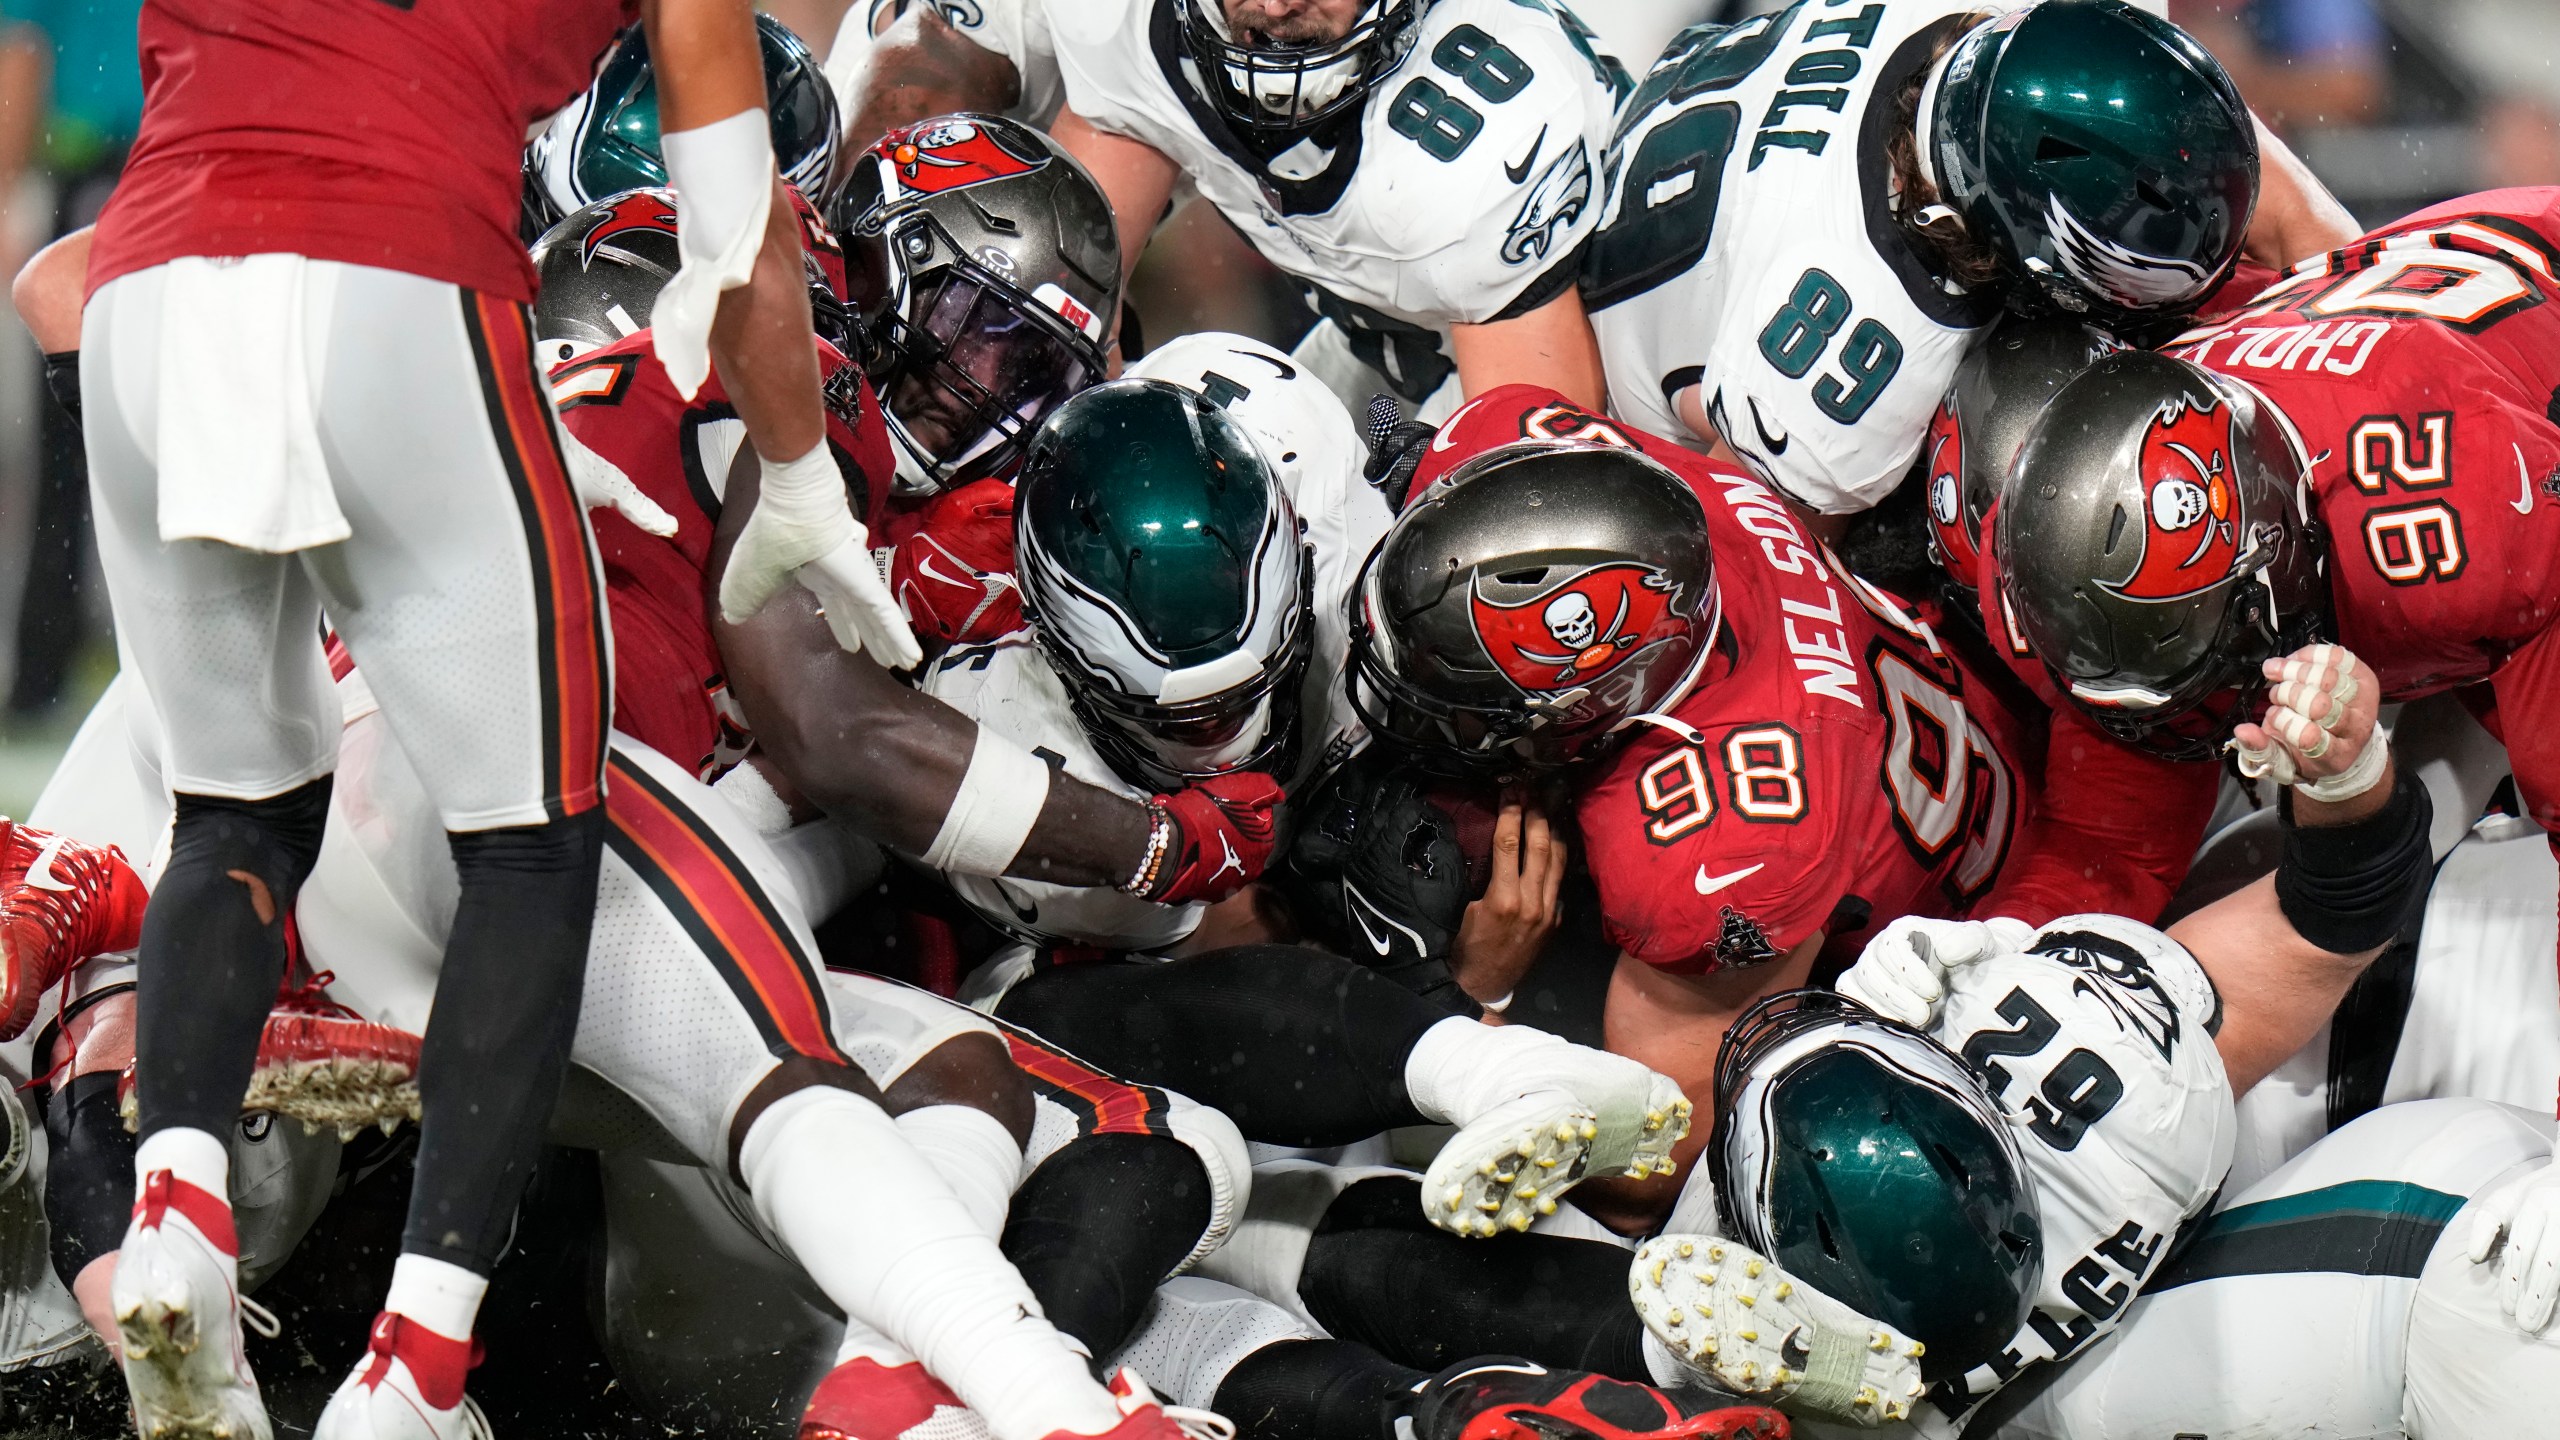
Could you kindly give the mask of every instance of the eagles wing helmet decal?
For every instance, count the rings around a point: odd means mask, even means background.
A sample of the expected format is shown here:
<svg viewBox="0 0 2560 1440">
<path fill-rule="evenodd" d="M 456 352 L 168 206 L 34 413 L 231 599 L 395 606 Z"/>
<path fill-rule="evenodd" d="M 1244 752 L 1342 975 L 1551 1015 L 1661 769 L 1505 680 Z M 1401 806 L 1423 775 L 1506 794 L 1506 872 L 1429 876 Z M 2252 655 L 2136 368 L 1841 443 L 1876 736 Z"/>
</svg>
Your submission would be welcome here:
<svg viewBox="0 0 2560 1440">
<path fill-rule="evenodd" d="M 1047 157 L 1026 158 L 1006 149 L 977 125 L 953 119 L 893 133 L 882 140 L 872 153 L 893 165 L 898 182 L 906 193 L 939 194 L 1003 178 L 1033 173 L 1048 163 Z"/>
<path fill-rule="evenodd" d="M 659 231 L 671 234 L 676 232 L 677 218 L 663 196 L 647 190 L 638 190 L 624 196 L 614 204 L 581 240 L 579 254 L 581 270 L 586 269 L 606 242 L 617 235 L 639 231 Z"/>
<path fill-rule="evenodd" d="M 1623 562 L 1596 567 L 1535 598 L 1510 604 L 1497 603 L 1483 595 L 1480 582 L 1471 597 L 1471 618 L 1480 643 L 1502 673 L 1524 692 L 1546 694 L 1589 685 L 1649 647 L 1678 633 L 1674 611 L 1680 588 L 1652 566 Z"/>
<path fill-rule="evenodd" d="M 2145 309 L 2190 299 L 2202 293 L 2211 276 L 2201 265 L 2182 259 L 2144 254 L 2088 229 L 2056 195 L 2048 197 L 2047 218 L 2062 269 L 2091 289 L 2130 309 Z"/>
<path fill-rule="evenodd" d="M 2226 579 L 2239 555 L 2238 537 L 2243 521 L 2229 460 L 2232 414 L 2226 405 L 2171 402 L 2157 413 L 2144 432 L 2139 454 L 2141 550 L 2138 566 L 2120 583 L 2099 582 L 2103 589 L 2131 600 L 2163 602 L 2193 597 Z"/>
<path fill-rule="evenodd" d="M 1960 418 L 1951 395 L 1941 401 L 1932 418 L 1923 451 L 1926 461 L 1927 485 L 1925 494 L 1932 527 L 1940 550 L 1950 568 L 1969 578 L 1979 566 L 1978 539 L 1965 512 L 1963 489 L 1964 450 Z"/>
</svg>

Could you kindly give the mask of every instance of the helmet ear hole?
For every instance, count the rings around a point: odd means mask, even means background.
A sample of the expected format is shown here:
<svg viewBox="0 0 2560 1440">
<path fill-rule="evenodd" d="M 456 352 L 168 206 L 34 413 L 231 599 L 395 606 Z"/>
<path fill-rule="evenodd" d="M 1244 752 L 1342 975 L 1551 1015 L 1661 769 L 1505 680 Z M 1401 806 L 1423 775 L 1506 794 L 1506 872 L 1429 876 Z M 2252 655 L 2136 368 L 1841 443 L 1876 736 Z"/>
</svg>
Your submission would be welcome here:
<svg viewBox="0 0 2560 1440">
<path fill-rule="evenodd" d="M 2127 512 L 2121 504 L 2114 506 L 2102 553 L 2112 555 L 2117 549 L 2127 523 Z"/>
<path fill-rule="evenodd" d="M 1827 1215 L 1817 1212 L 1814 1219 L 1817 1242 L 1825 1255 L 1836 1262 L 1842 1257 L 1835 1233 Z M 1827 1162 L 1830 1156 L 1826 1153 L 1819 1157 Z"/>
<path fill-rule="evenodd" d="M 1535 586 L 1543 583 L 1546 577 L 1548 567 L 1540 566 L 1513 570 L 1500 574 L 1496 578 L 1500 583 L 1527 586 Z"/>
<path fill-rule="evenodd" d="M 2135 190 L 2138 197 L 2147 205 L 2156 210 L 2166 211 L 2174 208 L 2171 200 L 2150 177 L 2143 177 L 2136 181 Z"/>
<path fill-rule="evenodd" d="M 2085 159 L 2090 154 L 2086 148 L 2052 135 L 2046 135 L 2040 138 L 2034 159 L 2039 164 Z"/>
<path fill-rule="evenodd" d="M 1940 1163 L 1960 1187 L 1969 1187 L 1971 1182 L 1969 1173 L 1960 1157 L 1948 1147 L 1941 1145 L 1933 1148 Z"/>
</svg>

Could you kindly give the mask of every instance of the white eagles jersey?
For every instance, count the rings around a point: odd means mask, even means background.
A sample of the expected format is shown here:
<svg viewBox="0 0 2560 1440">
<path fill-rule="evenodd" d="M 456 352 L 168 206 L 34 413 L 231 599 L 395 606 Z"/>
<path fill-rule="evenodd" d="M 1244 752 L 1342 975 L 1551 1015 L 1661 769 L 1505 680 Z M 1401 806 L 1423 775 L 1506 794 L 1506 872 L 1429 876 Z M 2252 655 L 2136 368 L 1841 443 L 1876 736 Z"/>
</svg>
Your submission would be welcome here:
<svg viewBox="0 0 2560 1440">
<path fill-rule="evenodd" d="M 1013 63 L 1019 82 L 1019 98 L 1006 116 L 1045 130 L 1063 106 L 1064 91 L 1049 34 L 1047 11 L 1041 0 L 866 0 L 847 9 L 823 66 L 843 115 L 853 115 L 853 86 L 871 52 L 877 34 L 918 4 L 927 5 L 960 36 Z M 849 137 L 864 144 L 872 137 Z"/>
<path fill-rule="evenodd" d="M 1675 38 L 1628 104 L 1609 149 L 1607 208 L 1584 261 L 1583 294 L 1599 343 L 1613 410 L 1638 428 L 1703 444 L 1714 439 L 1681 421 L 1674 397 L 1695 385 L 1709 422 L 1738 457 L 1773 487 L 1820 513 L 1859 512 L 1889 494 L 1915 459 L 1933 410 L 1997 302 L 1948 290 L 1891 216 L 1886 144 L 1900 90 L 1977 11 L 2015 8 L 2008 0 L 1803 0 L 1732 27 L 1697 26 Z"/>
<path fill-rule="evenodd" d="M 2039 931 L 2027 950 L 1952 969 L 1933 1036 L 1990 1075 L 2010 1116 L 2035 1187 L 2044 1245 L 2041 1287 L 2031 1318 L 2002 1355 L 1962 1377 L 1933 1387 L 1929 1406 L 1914 1416 L 1923 1433 L 1952 1437 L 1971 1408 L 2024 1370 L 2074 1355 L 2115 1325 L 2184 1225 L 2208 1209 L 2230 1166 L 2236 1129 L 2234 1101 L 2213 1035 L 2220 1019 L 2220 999 L 2195 957 L 2157 929 L 2116 916 L 2084 915 L 2059 918 Z"/>
<path fill-rule="evenodd" d="M 1287 786 L 1348 754 L 1363 735 L 1340 679 L 1348 667 L 1347 602 L 1361 565 L 1391 520 L 1384 501 L 1360 476 L 1364 452 L 1350 417 L 1333 394 L 1276 349 L 1242 336 L 1203 332 L 1161 346 L 1124 373 L 1193 389 L 1226 408 L 1269 457 L 1314 549 L 1313 648 L 1298 712 L 1302 732 L 1296 774 L 1275 777 Z M 1027 630 L 991 644 L 953 648 L 927 671 L 923 689 L 1079 780 L 1136 800 L 1148 794 L 1120 777 L 1095 749 L 1073 710 L 1065 685 Z M 990 879 L 945 873 L 951 888 L 996 927 L 1024 939 L 1151 951 L 1176 944 L 1197 928 L 1204 905 L 1156 905 L 1111 888 L 1078 888 L 1008 877 Z"/>
<path fill-rule="evenodd" d="M 1266 156 L 1207 99 L 1169 0 L 1059 0 L 1049 14 L 1069 108 L 1099 129 L 1137 140 L 1164 154 L 1275 266 L 1307 285 L 1312 304 L 1349 333 L 1355 350 L 1412 402 L 1430 396 L 1451 371 L 1442 338 L 1451 323 L 1482 323 L 1537 307 L 1572 283 L 1571 260 L 1599 217 L 1601 157 L 1626 76 L 1567 11 L 1544 0 L 1425 0 L 1408 58 L 1375 85 L 1358 110 Z"/>
</svg>

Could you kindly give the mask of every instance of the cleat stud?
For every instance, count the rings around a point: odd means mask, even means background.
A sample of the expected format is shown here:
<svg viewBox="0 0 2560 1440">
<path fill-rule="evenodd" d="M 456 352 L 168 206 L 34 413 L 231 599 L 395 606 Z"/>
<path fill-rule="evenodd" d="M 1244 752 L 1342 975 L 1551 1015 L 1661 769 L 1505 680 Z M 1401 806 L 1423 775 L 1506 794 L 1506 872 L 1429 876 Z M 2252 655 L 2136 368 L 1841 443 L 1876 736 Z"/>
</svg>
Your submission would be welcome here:
<svg viewBox="0 0 2560 1440">
<path fill-rule="evenodd" d="M 1556 1157 L 1549 1156 L 1538 1158 L 1537 1164 L 1542 1168 L 1547 1168 L 1551 1169 L 1557 1166 L 1559 1162 Z"/>
<path fill-rule="evenodd" d="M 1795 1377 L 1785 1365 L 1781 1364 L 1773 1368 L 1771 1379 L 1774 1384 L 1783 1385 L 1787 1384 Z"/>
<path fill-rule="evenodd" d="M 1675 1327 L 1682 1325 L 1685 1321 L 1685 1314 L 1679 1309 L 1675 1308 L 1667 1313 L 1665 1324 Z"/>
<path fill-rule="evenodd" d="M 1677 1246 L 1677 1254 L 1679 1258 L 1686 1259 L 1693 1255 L 1695 1247 L 1691 1242 L 1684 1241 Z"/>
<path fill-rule="evenodd" d="M 1736 1297 L 1739 1303 L 1747 1308 L 1756 1306 L 1756 1298 L 1748 1293 L 1740 1293 Z"/>
<path fill-rule="evenodd" d="M 1540 1215 L 1546 1216 L 1555 1214 L 1558 1208 L 1557 1203 L 1553 1198 L 1541 1198 L 1538 1202 L 1537 1207 Z"/>
<path fill-rule="evenodd" d="M 1517 1232 L 1526 1232 L 1532 1224 L 1531 1216 L 1525 1211 L 1513 1213 L 1507 1223 L 1509 1228 Z"/>
<path fill-rule="evenodd" d="M 1587 1122 L 1580 1127 L 1579 1138 L 1585 1141 L 1595 1140 L 1597 1133 L 1597 1126 Z"/>
<path fill-rule="evenodd" d="M 1668 1261 L 1656 1259 L 1651 1274 L 1651 1280 L 1654 1285 L 1658 1286 L 1662 1284 Z"/>
<path fill-rule="evenodd" d="M 1710 1245 L 1709 1250 L 1709 1256 L 1711 1260 L 1721 1261 L 1724 1257 L 1724 1248 L 1719 1245 Z"/>
<path fill-rule="evenodd" d="M 1497 1168 L 1497 1162 L 1490 1157 L 1481 1161 L 1476 1168 L 1479 1175 L 1491 1176 Z"/>
<path fill-rule="evenodd" d="M 1774 1291 L 1774 1298 L 1781 1300 L 1787 1299 L 1794 1292 L 1791 1282 L 1781 1282 Z"/>
<path fill-rule="evenodd" d="M 1719 1283 L 1719 1272 L 1714 1270 L 1708 1270 L 1702 1273 L 1701 1282 L 1706 1285 L 1713 1286 Z"/>
<path fill-rule="evenodd" d="M 1464 1195 L 1464 1187 L 1451 1187 L 1448 1191 L 1446 1197 L 1446 1207 L 1453 1212 L 1459 1210 L 1462 1206 Z"/>
<path fill-rule="evenodd" d="M 1756 1278 L 1762 1273 L 1763 1265 L 1757 1260 L 1753 1260 L 1746 1263 L 1746 1275 L 1752 1278 Z"/>
<path fill-rule="evenodd" d="M 1747 1342 L 1756 1343 L 1759 1339 L 1759 1333 L 1755 1330 L 1744 1330 L 1737 1332 L 1739 1338 Z"/>
<path fill-rule="evenodd" d="M 1915 1340 L 1910 1343 L 1907 1353 L 1908 1357 L 1914 1359 L 1921 1358 L 1925 1353 L 1925 1345 L 1921 1342 Z"/>
</svg>

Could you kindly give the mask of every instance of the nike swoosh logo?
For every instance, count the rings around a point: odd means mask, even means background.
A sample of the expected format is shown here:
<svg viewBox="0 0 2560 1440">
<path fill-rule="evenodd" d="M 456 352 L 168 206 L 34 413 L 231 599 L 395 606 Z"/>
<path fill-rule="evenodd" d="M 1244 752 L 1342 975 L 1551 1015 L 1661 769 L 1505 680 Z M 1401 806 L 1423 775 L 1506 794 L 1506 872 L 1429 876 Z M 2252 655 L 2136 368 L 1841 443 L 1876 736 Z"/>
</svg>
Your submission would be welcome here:
<svg viewBox="0 0 2560 1440">
<path fill-rule="evenodd" d="M 74 887 L 61 879 L 52 870 L 53 861 L 66 844 L 66 836 L 56 834 L 48 838 L 26 872 L 25 883 L 30 887 L 55 892 L 68 892 Z"/>
<path fill-rule="evenodd" d="M 1504 167 L 1505 174 L 1514 185 L 1525 184 L 1542 147 L 1548 130 L 1543 125 L 1529 152 L 1515 165 L 1507 163 Z"/>
<path fill-rule="evenodd" d="M 1765 861 L 1723 875 L 1710 877 L 1703 864 L 1699 866 L 1694 879 L 1695 891 L 1702 896 L 1710 896 L 1733 885 L 1765 868 Z"/>
<path fill-rule="evenodd" d="M 2519 470 L 2520 490 L 2519 496 L 2510 503 L 2520 515 L 2530 515 L 2534 508 L 2531 476 L 2519 445 L 2511 443 Z"/>
<path fill-rule="evenodd" d="M 917 564 L 919 572 L 929 578 L 944 584 L 960 588 L 968 588 L 969 582 L 947 574 L 936 569 L 933 556 L 929 553 Z"/>
<path fill-rule="evenodd" d="M 1756 400 L 1746 396 L 1746 404 L 1764 450 L 1773 457 L 1784 454 L 1790 443 L 1790 437 L 1781 429 L 1773 436 L 1757 408 Z"/>
<path fill-rule="evenodd" d="M 1435 453 L 1442 453 L 1454 447 L 1453 435 L 1461 420 L 1481 401 L 1481 397 L 1469 401 L 1443 421 L 1431 442 L 1431 450 Z"/>
<path fill-rule="evenodd" d="M 1351 904 L 1347 907 L 1375 953 L 1383 959 L 1393 954 L 1392 942 L 1371 928 L 1367 916 L 1375 913 L 1379 920 L 1391 929 L 1410 940 L 1418 957 L 1430 953 L 1418 932 L 1392 919 L 1356 889 L 1347 879 L 1342 887 Z"/>
</svg>

